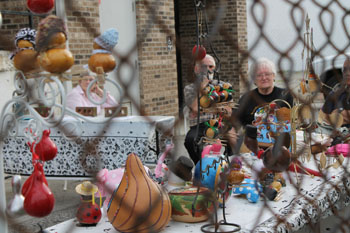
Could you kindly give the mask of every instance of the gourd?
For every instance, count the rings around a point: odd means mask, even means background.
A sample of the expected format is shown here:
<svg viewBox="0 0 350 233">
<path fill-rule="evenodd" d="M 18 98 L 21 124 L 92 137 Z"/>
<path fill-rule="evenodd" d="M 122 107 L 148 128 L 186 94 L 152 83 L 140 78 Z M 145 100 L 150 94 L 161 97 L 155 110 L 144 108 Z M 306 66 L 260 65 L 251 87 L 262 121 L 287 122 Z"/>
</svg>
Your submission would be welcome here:
<svg viewBox="0 0 350 233">
<path fill-rule="evenodd" d="M 51 73 L 61 73 L 67 70 L 74 64 L 74 60 L 73 56 L 70 51 L 62 48 L 52 48 L 54 49 L 50 49 L 45 52 L 41 53 L 39 59 L 40 64 L 43 69 Z"/>
<path fill-rule="evenodd" d="M 128 155 L 126 163 L 125 171 L 119 187 L 115 191 L 111 198 L 107 212 L 108 219 L 115 229 L 121 232 L 160 232 L 168 223 L 171 216 L 171 204 L 168 194 L 163 191 L 161 187 L 148 176 L 139 158 L 133 153 Z"/>
<path fill-rule="evenodd" d="M 98 67 L 102 67 L 104 72 L 106 73 L 111 71 L 116 67 L 116 63 L 115 59 L 111 54 L 101 53 L 96 53 L 91 56 L 88 62 L 89 68 L 92 71 L 96 73 L 100 73 L 98 69 Z M 99 46 L 95 41 L 93 44 L 93 48 L 96 49 L 104 49 L 100 46 Z"/>
<path fill-rule="evenodd" d="M 62 73 L 69 69 L 74 63 L 74 59 L 72 53 L 67 49 L 65 44 L 67 39 L 66 34 L 66 28 L 64 21 L 58 17 L 53 15 L 49 15 L 44 19 L 40 23 L 38 29 L 38 34 L 36 39 L 37 49 L 40 53 L 39 58 L 39 62 L 42 68 L 47 71 L 51 73 Z"/>
<path fill-rule="evenodd" d="M 46 216 L 50 214 L 54 207 L 55 199 L 53 194 L 43 179 L 43 175 L 40 171 L 36 170 L 32 173 L 34 174 L 30 187 L 25 196 L 24 203 L 24 208 L 27 213 L 31 216 L 36 217 L 42 217 Z"/>
<path fill-rule="evenodd" d="M 22 72 L 26 73 L 33 70 L 37 69 L 40 67 L 36 51 L 31 49 L 25 49 L 20 51 L 14 56 L 13 61 L 15 68 L 22 71 Z"/>
</svg>

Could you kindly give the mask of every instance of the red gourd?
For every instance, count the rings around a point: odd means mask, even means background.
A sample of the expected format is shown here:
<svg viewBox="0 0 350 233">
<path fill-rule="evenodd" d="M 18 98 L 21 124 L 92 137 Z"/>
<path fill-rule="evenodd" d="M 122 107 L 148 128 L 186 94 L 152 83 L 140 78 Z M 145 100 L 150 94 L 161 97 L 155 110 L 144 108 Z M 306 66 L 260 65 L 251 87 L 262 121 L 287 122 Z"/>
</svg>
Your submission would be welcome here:
<svg viewBox="0 0 350 233">
<path fill-rule="evenodd" d="M 200 45 L 197 48 L 197 45 L 195 45 L 192 50 L 192 55 L 193 57 L 196 61 L 204 59 L 206 55 L 206 50 L 204 46 Z"/>
<path fill-rule="evenodd" d="M 44 14 L 47 13 L 53 9 L 54 5 L 54 0 L 27 0 L 27 6 L 30 11 L 34 13 L 40 14 Z"/>
<path fill-rule="evenodd" d="M 43 133 L 42 138 L 39 143 L 35 146 L 34 145 L 35 151 L 35 153 L 39 155 L 40 160 L 44 161 L 48 161 L 53 159 L 56 157 L 57 153 L 57 147 L 55 143 L 51 140 L 49 136 L 50 134 L 50 130 L 44 130 Z"/>
<path fill-rule="evenodd" d="M 34 173 L 37 171 L 39 171 L 41 173 L 43 182 L 47 185 L 48 185 L 48 183 L 44 174 L 43 166 L 44 165 L 38 162 L 34 165 L 34 169 L 33 173 L 29 177 L 24 183 L 22 187 L 22 188 L 21 192 L 23 196 L 26 196 L 27 192 L 29 189 L 31 184 L 34 177 Z"/>
<path fill-rule="evenodd" d="M 53 194 L 50 189 L 44 181 L 43 178 L 43 173 L 38 170 L 35 170 L 33 174 L 34 174 L 31 185 L 25 197 L 24 204 L 24 208 L 27 213 L 31 216 L 36 217 L 42 217 L 46 216 L 50 214 L 54 207 L 55 199 Z"/>
</svg>

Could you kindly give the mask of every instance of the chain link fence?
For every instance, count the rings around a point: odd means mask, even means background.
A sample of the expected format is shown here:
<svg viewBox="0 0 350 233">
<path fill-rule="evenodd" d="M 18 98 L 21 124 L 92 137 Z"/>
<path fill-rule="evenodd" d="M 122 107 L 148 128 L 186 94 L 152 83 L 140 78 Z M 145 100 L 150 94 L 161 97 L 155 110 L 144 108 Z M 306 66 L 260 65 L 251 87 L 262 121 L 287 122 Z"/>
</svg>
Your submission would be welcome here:
<svg viewBox="0 0 350 233">
<path fill-rule="evenodd" d="M 270 37 L 266 24 L 269 14 L 278 14 L 267 1 L 249 1 L 246 9 L 252 20 L 250 25 L 254 25 L 256 36 L 248 49 L 238 43 L 227 30 L 227 26 L 221 16 L 226 14 L 225 7 L 229 3 L 225 1 L 216 2 L 195 0 L 191 3 L 196 16 L 196 21 L 189 22 L 197 29 L 194 38 L 196 45 L 205 45 L 209 54 L 213 54 L 217 62 L 214 78 L 224 81 L 238 80 L 242 89 L 251 89 L 255 87 L 247 72 L 247 63 L 257 61 L 259 47 L 263 42 L 267 50 L 273 51 L 279 76 L 279 83 L 291 93 L 294 99 L 294 105 L 290 107 L 291 158 L 295 165 L 293 170 L 284 174 L 287 187 L 283 186 L 279 191 L 279 200 L 270 200 L 265 192 L 260 192 L 260 204 L 250 203 L 256 216 L 251 219 L 251 231 L 262 232 L 289 232 L 298 230 L 305 225 L 309 225 L 312 232 L 319 232 L 321 227 L 315 223 L 323 220 L 321 219 L 331 215 L 339 224 L 332 228 L 331 232 L 349 232 L 349 216 L 341 215 L 341 210 L 349 205 L 349 190 L 348 155 L 344 152 L 331 156 L 326 156 L 324 148 L 318 153 L 312 151 L 312 144 L 318 144 L 328 136 L 346 145 L 348 141 L 349 132 L 346 127 L 336 127 L 322 123 L 318 115 L 320 105 L 314 105 L 318 101 L 322 104 L 322 98 L 332 91 L 342 90 L 342 64 L 338 65 L 337 60 L 347 55 L 350 43 L 338 45 L 337 38 L 338 33 L 345 34 L 350 39 L 349 26 L 350 3 L 336 0 L 326 2 L 301 0 L 297 1 L 281 0 L 288 10 L 288 14 L 279 16 L 281 20 L 289 19 L 292 23 L 288 30 L 293 32 L 293 36 L 288 42 L 278 41 L 286 46 L 276 45 L 276 39 Z M 239 198 L 240 202 L 248 200 L 232 195 L 226 204 L 222 199 L 218 205 L 218 200 L 211 196 L 220 196 L 231 195 L 232 189 L 241 188 L 244 184 L 228 184 L 234 164 L 226 154 L 220 161 L 206 167 L 201 173 L 205 174 L 210 169 L 225 162 L 231 165 L 222 169 L 219 185 L 221 188 L 212 193 L 208 199 L 216 208 L 200 229 L 204 232 L 227 232 L 225 227 L 231 226 L 230 232 L 247 230 L 245 225 L 236 225 L 235 220 L 225 216 L 225 205 L 230 205 L 233 199 Z M 133 48 L 125 55 L 113 53 L 120 61 L 117 73 L 113 78 L 124 91 L 119 100 L 129 99 L 133 105 L 139 105 L 138 111 L 142 114 L 143 109 L 129 92 L 129 86 L 138 76 L 133 62 L 129 56 L 141 46 L 144 38 L 151 33 L 155 25 L 168 35 L 172 37 L 172 32 L 156 13 L 161 4 L 150 1 L 138 1 L 153 16 L 147 23 Z M 234 77 L 220 76 L 221 69 L 232 64 L 220 58 L 222 52 L 216 53 L 214 34 L 219 34 L 223 41 L 237 54 L 238 61 L 234 62 L 239 72 Z M 97 150 L 99 141 L 91 140 L 83 143 L 81 165 L 96 180 L 97 169 L 93 171 L 84 162 L 88 161 L 84 156 L 88 154 L 96 158 L 97 167 L 101 167 L 101 152 Z M 245 137 L 245 131 L 239 131 L 235 114 L 228 122 L 235 127 L 240 135 L 233 150 L 234 156 L 238 156 Z M 183 116 L 180 109 L 180 116 L 176 118 L 173 129 L 166 131 L 163 136 L 167 139 L 160 140 L 160 151 L 165 151 L 165 140 L 171 138 L 177 127 L 182 127 Z M 255 155 L 240 154 L 247 174 L 253 174 L 255 168 L 251 165 L 258 160 Z M 19 225 L 9 217 L 7 220 L 14 232 L 33 232 L 33 230 Z M 192 68 L 195 61 L 187 58 L 181 61 L 192 65 L 189 69 L 182 69 L 180 76 L 187 77 L 193 76 Z M 47 125 L 56 127 L 63 132 L 67 130 L 60 122 L 53 119 L 43 119 Z M 106 121 L 96 137 L 103 137 L 105 132 L 113 123 L 112 118 Z M 305 7 L 306 1 L 310 11 L 319 11 L 318 18 L 311 18 L 310 24 Z M 324 53 L 330 46 L 335 56 L 329 60 L 331 65 L 327 66 L 324 61 L 328 60 Z M 1 39 L 3 48 L 10 50 L 10 39 L 2 34 Z M 123 78 L 123 67 L 132 68 L 133 72 L 127 79 Z M 177 159 L 176 151 L 170 151 L 168 166 Z M 175 49 L 181 52 L 183 42 L 179 36 L 175 44 Z M 64 105 L 56 103 L 50 107 L 60 109 L 61 113 L 65 113 Z M 311 25 L 315 22 L 319 24 L 322 30 L 314 32 Z M 97 34 L 95 28 L 89 27 L 89 23 L 85 23 L 86 29 L 93 34 Z M 234 102 L 237 102 L 240 89 L 237 85 L 233 87 L 236 92 Z M 58 79 L 71 78 L 71 73 L 57 75 Z M 70 1 L 66 1 L 66 9 L 74 9 L 74 4 Z M 179 78 L 181 88 L 189 81 Z M 318 36 L 317 41 L 323 41 L 316 46 L 314 33 Z M 239 111 L 246 108 L 244 104 L 236 107 Z M 152 122 L 152 117 L 144 116 L 145 121 Z M 238 206 L 234 211 L 241 212 L 246 211 Z M 66 232 L 72 232 L 76 225 L 72 225 Z M 77 17 L 82 22 L 86 22 L 83 15 Z M 275 203 L 284 203 L 278 210 Z M 296 50 L 302 56 L 298 58 L 294 55 Z M 311 165 L 313 172 L 304 168 Z M 300 78 L 295 82 L 295 72 Z M 144 221 L 144 216 L 139 216 L 139 221 Z M 174 1 L 174 5 L 180 5 L 179 1 Z M 313 189 L 304 186 L 314 185 Z M 276 142 L 282 141 L 276 136 Z M 260 183 L 266 182 L 266 176 Z M 266 215 L 273 216 L 265 220 Z M 4 124 L 2 130 L 9 126 Z M 179 140 L 174 143 L 184 143 Z M 50 76 L 42 79 L 49 80 Z M 218 111 L 217 116 L 223 115 Z M 217 229 L 209 228 L 214 225 Z M 157 229 L 150 228 L 150 232 Z M 234 15 L 239 12 L 230 12 Z M 60 81 L 56 80 L 58 87 Z M 60 96 L 62 100 L 66 97 Z"/>
</svg>

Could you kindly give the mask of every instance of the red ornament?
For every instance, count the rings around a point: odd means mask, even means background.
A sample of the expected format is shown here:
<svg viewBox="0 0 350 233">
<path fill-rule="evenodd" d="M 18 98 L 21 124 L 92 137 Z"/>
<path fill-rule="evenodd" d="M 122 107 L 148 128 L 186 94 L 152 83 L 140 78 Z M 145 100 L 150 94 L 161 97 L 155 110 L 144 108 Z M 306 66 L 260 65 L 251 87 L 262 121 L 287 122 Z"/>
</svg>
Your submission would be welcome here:
<svg viewBox="0 0 350 233">
<path fill-rule="evenodd" d="M 24 204 L 24 208 L 27 213 L 31 216 L 36 217 L 42 217 L 46 216 L 50 214 L 54 207 L 55 199 L 53 194 L 50 189 L 46 184 L 43 179 L 43 173 L 37 170 L 35 170 L 33 174 L 34 174 L 31 185 L 25 197 Z"/>
<path fill-rule="evenodd" d="M 42 176 L 42 179 L 47 186 L 48 184 L 48 183 L 44 174 L 43 166 L 44 165 L 38 162 L 34 165 L 34 170 L 32 174 L 29 177 L 24 183 L 22 187 L 22 188 L 21 192 L 23 196 L 26 196 L 27 192 L 30 187 L 31 183 L 32 185 L 32 180 L 34 176 L 34 173 L 37 171 L 41 172 Z"/>
<path fill-rule="evenodd" d="M 30 11 L 37 14 L 45 14 L 52 10 L 54 6 L 54 0 L 27 0 L 27 6 Z"/>
<path fill-rule="evenodd" d="M 53 159 L 56 157 L 57 153 L 57 147 L 55 143 L 51 140 L 49 136 L 50 134 L 50 130 L 44 130 L 43 133 L 41 141 L 35 146 L 35 154 L 39 155 L 40 160 L 44 161 L 48 161 Z"/>
<path fill-rule="evenodd" d="M 205 58 L 206 54 L 206 48 L 205 50 L 204 46 L 200 45 L 199 46 L 197 49 L 197 45 L 195 45 L 192 50 L 192 55 L 194 59 L 198 61 L 199 60 L 201 60 Z"/>
</svg>

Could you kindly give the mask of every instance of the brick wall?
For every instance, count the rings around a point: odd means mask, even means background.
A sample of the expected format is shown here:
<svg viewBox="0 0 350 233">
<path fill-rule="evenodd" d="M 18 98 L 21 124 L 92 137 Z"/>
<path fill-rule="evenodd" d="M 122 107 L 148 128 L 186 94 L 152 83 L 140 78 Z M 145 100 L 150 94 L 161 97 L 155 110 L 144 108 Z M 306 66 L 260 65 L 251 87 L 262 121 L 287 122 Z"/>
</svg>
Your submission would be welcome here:
<svg viewBox="0 0 350 233">
<path fill-rule="evenodd" d="M 177 68 L 176 61 L 176 50 L 174 45 L 171 51 L 167 49 L 167 37 L 171 37 L 175 44 L 174 0 L 165 0 L 161 1 L 157 0 L 141 0 L 136 2 L 137 38 L 139 42 L 138 50 L 141 106 L 142 112 L 147 115 L 172 115 L 177 116 L 178 112 Z M 159 21 L 154 22 L 153 20 Z"/>
<path fill-rule="evenodd" d="M 66 8 L 69 48 L 75 59 L 75 64 L 79 66 L 87 63 L 92 51 L 93 39 L 100 34 L 99 27 L 99 15 L 98 0 L 76 0 L 72 1 L 66 1 Z M 19 29 L 25 27 L 29 27 L 29 17 L 20 15 L 3 14 L 3 24 L 0 30 L 0 50 L 14 50 L 14 38 Z M 22 0 L 13 0 L 9 1 L 0 1 L 0 10 L 13 11 L 28 12 L 26 5 L 26 1 Z M 44 17 L 34 16 L 33 21 L 34 23 L 32 28 L 37 28 L 38 22 Z"/>
<path fill-rule="evenodd" d="M 247 61 L 239 50 L 245 51 L 247 48 L 246 11 L 246 4 L 245 0 L 229 0 L 225 1 L 207 1 L 206 12 L 207 10 L 209 31 L 213 31 L 213 26 L 217 19 L 219 7 L 219 3 L 223 2 L 221 19 L 217 28 L 217 32 L 209 37 L 213 48 L 220 60 L 221 65 L 221 69 L 219 73 L 220 79 L 231 83 L 236 91 L 234 97 L 237 102 L 239 95 L 239 89 L 240 80 L 247 71 Z M 193 63 L 191 55 L 192 48 L 197 43 L 196 30 L 196 18 L 194 5 L 192 0 L 183 0 L 177 1 L 177 5 L 179 14 L 179 28 L 178 35 L 180 39 L 181 59 L 181 73 L 183 87 L 188 83 L 188 79 L 191 74 Z M 210 48 L 208 39 L 203 39 L 203 44 L 209 54 L 213 55 L 214 54 Z M 203 24 L 203 31 L 206 32 Z"/>
</svg>

